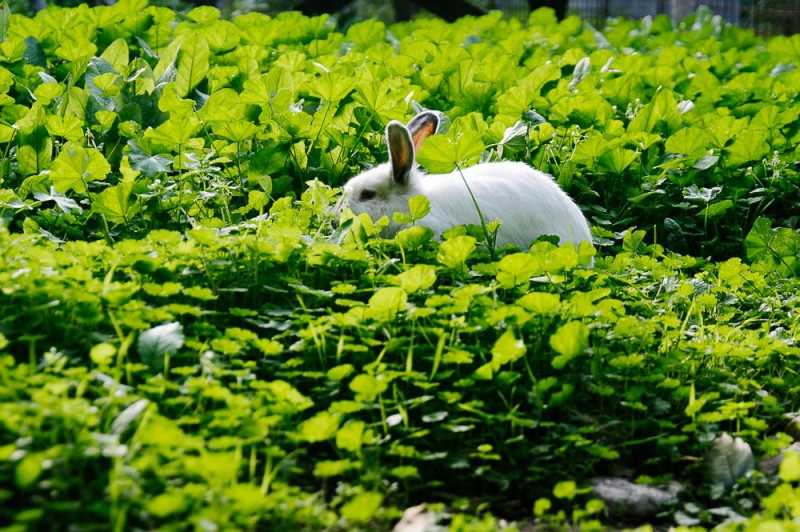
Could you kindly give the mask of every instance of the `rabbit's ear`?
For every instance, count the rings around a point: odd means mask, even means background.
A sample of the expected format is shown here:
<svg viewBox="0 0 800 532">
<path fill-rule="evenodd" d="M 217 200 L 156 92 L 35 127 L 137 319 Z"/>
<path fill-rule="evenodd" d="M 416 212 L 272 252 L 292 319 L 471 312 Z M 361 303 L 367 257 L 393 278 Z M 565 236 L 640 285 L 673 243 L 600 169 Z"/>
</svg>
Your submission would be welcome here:
<svg viewBox="0 0 800 532">
<path fill-rule="evenodd" d="M 386 128 L 386 139 L 389 150 L 393 181 L 399 185 L 406 185 L 411 170 L 414 163 L 414 149 L 409 131 L 403 124 L 397 121 L 391 121 Z"/>
<path fill-rule="evenodd" d="M 437 113 L 430 111 L 423 111 L 412 118 L 408 125 L 408 129 L 411 134 L 414 146 L 418 150 L 424 139 L 431 135 L 436 133 L 440 124 L 440 120 Z"/>
</svg>

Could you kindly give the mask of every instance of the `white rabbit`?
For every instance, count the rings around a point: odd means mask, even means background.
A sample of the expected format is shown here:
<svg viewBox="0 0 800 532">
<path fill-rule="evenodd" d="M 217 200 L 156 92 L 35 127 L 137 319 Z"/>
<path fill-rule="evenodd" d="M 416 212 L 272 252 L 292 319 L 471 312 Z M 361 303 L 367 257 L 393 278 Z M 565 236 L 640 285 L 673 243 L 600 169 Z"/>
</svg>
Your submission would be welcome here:
<svg viewBox="0 0 800 532">
<path fill-rule="evenodd" d="M 447 174 L 425 174 L 416 166 L 415 153 L 424 139 L 437 131 L 439 124 L 439 115 L 430 111 L 424 111 L 415 116 L 407 126 L 393 120 L 386 126 L 386 141 L 389 149 L 390 161 L 355 176 L 344 185 L 343 196 L 337 210 L 346 205 L 355 213 L 368 213 L 374 221 L 385 215 L 391 220 L 387 231 L 391 236 L 401 228 L 392 219 L 392 212 L 407 212 L 407 200 L 416 195 L 424 195 L 430 202 L 430 212 L 418 223 L 431 229 L 438 238 L 442 232 L 455 225 L 480 224 L 480 217 L 458 170 Z M 587 221 L 579 208 L 551 177 L 520 162 L 495 162 L 475 165 L 462 171 L 486 222 L 496 219 L 503 221 L 497 235 L 497 245 L 512 243 L 526 249 L 540 235 L 557 235 L 561 242 L 591 242 L 591 233 Z"/>
</svg>

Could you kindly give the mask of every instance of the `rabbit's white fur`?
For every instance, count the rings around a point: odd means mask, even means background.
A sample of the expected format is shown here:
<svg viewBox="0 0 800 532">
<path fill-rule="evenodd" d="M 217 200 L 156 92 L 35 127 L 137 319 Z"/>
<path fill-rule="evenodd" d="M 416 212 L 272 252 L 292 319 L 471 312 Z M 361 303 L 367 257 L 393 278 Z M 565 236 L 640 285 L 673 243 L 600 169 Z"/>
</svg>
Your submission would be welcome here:
<svg viewBox="0 0 800 532">
<path fill-rule="evenodd" d="M 591 242 L 591 234 L 588 223 L 579 208 L 551 177 L 520 162 L 496 162 L 480 164 L 464 169 L 462 173 L 478 204 L 486 222 L 496 219 L 503 221 L 497 236 L 497 245 L 511 243 L 526 249 L 540 235 L 557 235 L 561 242 Z M 403 142 L 402 130 L 418 146 L 427 134 L 415 135 L 412 126 L 425 113 L 421 113 L 409 123 L 410 132 L 403 125 L 393 121 L 387 127 L 387 139 L 392 160 L 351 178 L 344 186 L 343 201 L 355 213 L 368 213 L 374 221 L 385 215 L 390 219 L 389 233 L 394 234 L 400 227 L 392 219 L 392 212 L 406 212 L 408 199 L 416 195 L 423 195 L 430 201 L 430 212 L 418 223 L 433 230 L 437 237 L 451 226 L 466 224 L 480 224 L 480 217 L 458 170 L 447 174 L 426 174 L 416 168 L 411 147 L 410 161 L 401 161 L 407 154 L 398 151 L 392 143 Z M 438 126 L 438 118 L 429 112 L 437 121 L 429 130 L 430 135 Z M 362 197 L 366 190 L 373 198 Z M 401 167 L 405 162 L 409 168 Z"/>
</svg>

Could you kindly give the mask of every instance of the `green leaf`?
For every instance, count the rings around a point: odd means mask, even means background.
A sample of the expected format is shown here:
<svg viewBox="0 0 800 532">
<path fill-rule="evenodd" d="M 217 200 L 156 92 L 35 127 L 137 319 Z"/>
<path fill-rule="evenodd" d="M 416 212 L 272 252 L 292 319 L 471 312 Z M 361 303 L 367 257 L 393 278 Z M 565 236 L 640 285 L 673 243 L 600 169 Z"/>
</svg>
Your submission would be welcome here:
<svg viewBox="0 0 800 532">
<path fill-rule="evenodd" d="M 137 443 L 165 448 L 172 448 L 181 444 L 186 445 L 187 434 L 172 420 L 159 415 L 153 415 L 145 418 L 136 435 Z"/>
<path fill-rule="evenodd" d="M 754 161 L 758 161 L 768 153 L 770 148 L 767 142 L 768 132 L 763 129 L 757 129 L 747 128 L 737 135 L 734 143 L 727 148 L 729 155 L 728 160 L 728 164 L 732 166 L 739 166 Z"/>
<path fill-rule="evenodd" d="M 45 124 L 46 120 L 46 114 L 44 106 L 38 102 L 34 102 L 32 106 L 25 112 L 25 114 L 14 123 L 14 128 L 17 129 L 19 134 L 26 135 L 33 134 L 35 129 Z"/>
<path fill-rule="evenodd" d="M 772 223 L 770 219 L 763 217 L 759 217 L 745 238 L 745 247 L 748 260 L 755 262 L 759 261 L 771 264 L 773 269 L 789 274 L 800 272 L 800 234 L 788 228 L 772 228 Z"/>
<path fill-rule="evenodd" d="M 193 89 L 205 78 L 209 71 L 209 66 L 210 52 L 208 43 L 201 33 L 191 33 L 182 41 L 180 51 L 178 55 L 177 72 L 175 82 L 176 90 L 178 97 L 185 97 Z"/>
<path fill-rule="evenodd" d="M 525 355 L 526 349 L 524 342 L 516 338 L 514 334 L 511 330 L 507 330 L 495 343 L 491 351 L 492 355 L 491 363 L 493 371 L 498 371 L 504 365 L 514 361 Z"/>
<path fill-rule="evenodd" d="M 417 160 L 429 171 L 435 173 L 443 173 L 450 172 L 457 165 L 461 168 L 465 168 L 476 163 L 479 159 L 484 147 L 481 137 L 477 132 L 470 130 L 464 130 L 455 139 L 449 136 L 437 135 L 427 138 L 417 154 Z"/>
<path fill-rule="evenodd" d="M 340 419 L 338 415 L 326 411 L 322 411 L 301 423 L 299 429 L 300 436 L 304 441 L 313 442 L 325 441 L 332 438 L 336 435 L 339 425 Z"/>
<path fill-rule="evenodd" d="M 39 478 L 43 470 L 43 466 L 45 455 L 42 453 L 28 452 L 17 464 L 15 470 L 15 480 L 17 486 L 24 489 L 33 485 Z"/>
<path fill-rule="evenodd" d="M 417 467 L 409 465 L 404 466 L 399 466 L 392 468 L 389 472 L 393 477 L 401 479 L 408 479 L 419 478 L 419 471 Z"/>
<path fill-rule="evenodd" d="M 352 364 L 343 364 L 334 367 L 327 371 L 326 375 L 329 379 L 338 381 L 342 380 L 348 376 L 353 372 L 355 368 Z"/>
<path fill-rule="evenodd" d="M 496 278 L 503 288 L 511 288 L 528 282 L 532 276 L 542 272 L 542 261 L 540 257 L 527 253 L 515 253 L 504 256 L 498 263 Z"/>
<path fill-rule="evenodd" d="M 113 360 L 113 358 L 117 351 L 114 345 L 107 343 L 101 343 L 92 347 L 90 354 L 90 357 L 93 362 L 99 366 L 109 366 Z"/>
<path fill-rule="evenodd" d="M 117 73 L 122 74 L 126 72 L 129 61 L 129 49 L 126 41 L 122 38 L 118 38 L 109 45 L 104 51 L 100 57 L 112 66 Z"/>
<path fill-rule="evenodd" d="M 275 380 L 265 384 L 264 389 L 266 390 L 271 401 L 277 403 L 276 407 L 280 412 L 288 414 L 294 414 L 312 407 L 314 403 L 311 399 L 302 394 L 290 384 L 281 380 Z"/>
<path fill-rule="evenodd" d="M 359 494 L 341 508 L 341 516 L 348 521 L 355 523 L 365 523 L 369 521 L 378 510 L 383 502 L 383 495 L 375 492 L 365 492 Z"/>
<path fill-rule="evenodd" d="M 67 37 L 55 51 L 57 56 L 67 61 L 77 63 L 81 63 L 83 69 L 89 58 L 95 55 L 97 47 L 83 35 L 74 34 Z"/>
<path fill-rule="evenodd" d="M 246 119 L 246 108 L 241 97 L 235 90 L 228 88 L 224 88 L 211 94 L 205 101 L 202 107 L 198 112 L 198 116 L 203 120 L 211 123 L 216 126 L 221 126 L 227 123 Z"/>
<path fill-rule="evenodd" d="M 384 379 L 380 379 L 368 374 L 358 374 L 351 382 L 349 386 L 352 391 L 356 392 L 361 399 L 368 401 L 372 401 L 387 389 L 389 383 Z"/>
<path fill-rule="evenodd" d="M 420 264 L 412 267 L 396 276 L 395 281 L 404 291 L 410 294 L 421 290 L 425 290 L 433 286 L 436 280 L 436 268 L 430 265 Z"/>
<path fill-rule="evenodd" d="M 350 421 L 337 431 L 336 438 L 336 444 L 338 448 L 347 450 L 351 452 L 358 452 L 362 447 L 366 425 L 363 421 L 356 420 L 354 421 Z"/>
<path fill-rule="evenodd" d="M 546 513 L 552 506 L 552 504 L 550 500 L 546 498 L 540 498 L 535 501 L 534 508 L 534 516 L 540 517 Z"/>
<path fill-rule="evenodd" d="M 577 321 L 570 321 L 560 327 L 549 339 L 549 344 L 559 355 L 552 360 L 552 366 L 556 369 L 563 369 L 567 363 L 585 351 L 588 346 L 589 334 L 589 330 L 587 326 L 581 322 Z"/>
<path fill-rule="evenodd" d="M 430 204 L 428 199 L 422 195 L 416 195 L 408 199 L 408 211 L 412 221 L 416 221 L 425 217 L 430 211 Z"/>
<path fill-rule="evenodd" d="M 172 161 L 170 158 L 159 155 L 151 155 L 143 151 L 133 140 L 128 143 L 130 148 L 129 157 L 130 164 L 132 168 L 146 176 L 151 177 L 160 173 L 164 173 L 169 171 Z M 168 143 L 171 143 L 171 140 L 164 140 Z"/>
<path fill-rule="evenodd" d="M 706 151 L 711 139 L 704 129 L 696 127 L 688 127 L 679 130 L 668 138 L 665 145 L 668 152 L 693 156 L 700 156 Z"/>
<path fill-rule="evenodd" d="M 662 140 L 661 134 L 653 133 L 648 133 L 639 131 L 641 132 L 632 132 L 623 134 L 620 138 L 623 139 L 626 144 L 634 144 L 639 150 L 644 151 L 646 150 L 656 143 Z"/>
<path fill-rule="evenodd" d="M 709 188 L 703 187 L 702 188 L 693 184 L 684 189 L 682 192 L 684 199 L 691 201 L 696 201 L 708 204 L 721 193 L 723 187 L 719 186 Z"/>
<path fill-rule="evenodd" d="M 171 118 L 154 129 L 148 129 L 144 134 L 145 139 L 155 144 L 161 145 L 168 149 L 176 150 L 185 145 L 200 131 L 202 124 L 199 119 L 193 116 L 183 116 L 185 117 Z M 133 157 L 130 161 L 134 162 Z"/>
<path fill-rule="evenodd" d="M 572 156 L 572 161 L 579 164 L 592 168 L 597 164 L 600 157 L 610 149 L 607 141 L 599 134 L 595 134 L 589 136 L 577 145 Z"/>
<path fill-rule="evenodd" d="M 680 123 L 682 119 L 677 107 L 677 103 L 672 92 L 667 89 L 661 89 L 649 104 L 642 108 L 630 123 L 628 127 L 628 132 L 636 132 L 640 131 L 651 132 L 658 127 L 665 126 L 668 131 L 676 129 Z"/>
<path fill-rule="evenodd" d="M 614 174 L 622 174 L 625 169 L 636 159 L 637 155 L 636 151 L 620 148 L 618 147 L 604 153 L 599 160 L 599 167 Z"/>
<path fill-rule="evenodd" d="M 91 181 L 104 180 L 112 169 L 100 151 L 94 148 L 84 148 L 76 142 L 69 142 L 63 146 L 60 154 L 53 163 L 50 170 L 50 178 L 57 191 L 64 193 L 71 190 L 83 193 L 87 193 L 86 184 Z"/>
<path fill-rule="evenodd" d="M 726 199 L 716 202 L 708 204 L 704 210 L 703 215 L 709 218 L 714 218 L 718 217 L 722 215 L 734 206 L 734 201 Z"/>
<path fill-rule="evenodd" d="M 248 200 L 246 205 L 238 210 L 238 212 L 246 213 L 254 210 L 258 212 L 262 211 L 269 201 L 269 196 L 261 190 L 250 190 L 248 193 Z"/>
<path fill-rule="evenodd" d="M 736 119 L 735 117 L 728 115 L 712 115 L 704 118 L 706 130 L 712 138 L 713 145 L 720 149 L 724 147 L 730 139 L 746 128 L 749 122 L 747 118 Z"/>
<path fill-rule="evenodd" d="M 127 173 L 118 184 L 107 188 L 95 197 L 92 202 L 92 210 L 104 215 L 108 220 L 114 223 L 127 223 L 131 216 L 134 216 L 138 210 L 138 204 L 135 202 L 131 203 L 131 198 L 135 181 L 134 177 L 136 173 L 129 169 Z"/>
<path fill-rule="evenodd" d="M 149 513 L 157 517 L 163 518 L 175 514 L 183 512 L 188 507 L 189 501 L 182 493 L 174 491 L 171 491 L 159 494 L 146 502 L 146 508 Z"/>
<path fill-rule="evenodd" d="M 28 144 L 19 146 L 17 150 L 17 160 L 19 172 L 23 175 L 30 175 L 42 170 L 48 166 L 50 153 L 52 149 L 52 142 L 47 139 L 44 143 L 37 146 Z"/>
<path fill-rule="evenodd" d="M 355 463 L 349 460 L 320 460 L 315 463 L 313 472 L 314 476 L 321 478 L 328 478 L 342 475 L 346 472 L 355 467 Z"/>
<path fill-rule="evenodd" d="M 543 292 L 530 292 L 516 301 L 517 304 L 526 310 L 539 314 L 555 314 L 559 312 L 561 304 L 560 303 L 560 295 Z"/>
<path fill-rule="evenodd" d="M 208 23 L 218 20 L 221 15 L 220 11 L 216 7 L 209 5 L 203 5 L 192 9 L 186 14 L 188 18 L 197 22 Z"/>
<path fill-rule="evenodd" d="M 710 168 L 716 164 L 719 159 L 719 155 L 707 155 L 700 158 L 692 167 L 698 170 L 706 170 Z"/>
<path fill-rule="evenodd" d="M 800 453 L 791 451 L 786 451 L 784 455 L 783 459 L 780 465 L 779 474 L 780 479 L 786 482 L 795 482 L 800 481 Z"/>
<path fill-rule="evenodd" d="M 8 31 L 10 18 L 11 16 L 11 11 L 7 2 L 3 1 L 0 5 L 0 42 L 5 41 Z"/>
<path fill-rule="evenodd" d="M 235 143 L 240 143 L 250 139 L 259 132 L 259 128 L 254 124 L 245 120 L 236 120 L 232 121 L 215 124 L 213 129 L 216 134 Z"/>
<path fill-rule="evenodd" d="M 50 104 L 54 99 L 62 94 L 64 90 L 64 86 L 58 83 L 52 82 L 46 82 L 39 85 L 34 92 L 34 96 L 38 102 L 45 106 Z"/>
<path fill-rule="evenodd" d="M 101 91 L 102 95 L 106 97 L 110 97 L 117 96 L 121 90 L 121 78 L 116 74 L 112 72 L 108 72 L 94 76 L 92 79 L 94 86 Z"/>
<path fill-rule="evenodd" d="M 386 34 L 386 28 L 384 23 L 378 20 L 366 20 L 352 25 L 347 29 L 346 38 L 354 43 L 358 46 L 364 48 L 383 42 Z"/>
<path fill-rule="evenodd" d="M 553 493 L 556 498 L 563 499 L 567 499 L 572 500 L 578 492 L 576 483 L 573 481 L 561 481 L 554 486 Z"/>
<path fill-rule="evenodd" d="M 34 198 L 38 201 L 44 202 L 47 201 L 53 201 L 59 209 L 66 213 L 73 211 L 77 211 L 79 213 L 84 211 L 77 202 L 59 193 L 51 186 L 49 193 L 38 192 L 34 192 Z"/>
<path fill-rule="evenodd" d="M 437 261 L 449 268 L 457 268 L 462 266 L 475 249 L 477 240 L 473 237 L 464 235 L 460 235 L 449 239 L 443 242 L 440 246 L 437 255 Z"/>
<path fill-rule="evenodd" d="M 342 76 L 329 72 L 325 72 L 320 77 L 309 82 L 307 88 L 311 94 L 330 104 L 334 105 L 346 97 L 354 87 L 354 83 L 353 79 L 347 76 Z"/>
<path fill-rule="evenodd" d="M 31 35 L 24 39 L 25 47 L 22 58 L 26 64 L 46 67 L 47 61 L 44 51 L 39 41 Z"/>
<path fill-rule="evenodd" d="M 7 143 L 11 141 L 16 133 L 15 129 L 12 127 L 4 124 L 0 124 L 0 143 Z"/>
<path fill-rule="evenodd" d="M 62 137 L 69 141 L 79 141 L 85 136 L 82 127 L 83 125 L 80 119 L 72 115 L 51 115 L 47 117 L 46 127 L 50 135 Z"/>
<path fill-rule="evenodd" d="M 159 61 L 153 69 L 153 76 L 159 85 L 165 84 L 174 81 L 176 74 L 176 64 L 181 47 L 184 42 L 180 39 L 175 39 L 163 50 L 158 55 Z"/>
<path fill-rule="evenodd" d="M 398 312 L 404 309 L 407 301 L 407 297 L 406 293 L 402 288 L 396 287 L 385 287 L 377 290 L 370 298 L 368 304 L 368 316 L 379 321 L 388 321 L 394 319 Z"/>
</svg>

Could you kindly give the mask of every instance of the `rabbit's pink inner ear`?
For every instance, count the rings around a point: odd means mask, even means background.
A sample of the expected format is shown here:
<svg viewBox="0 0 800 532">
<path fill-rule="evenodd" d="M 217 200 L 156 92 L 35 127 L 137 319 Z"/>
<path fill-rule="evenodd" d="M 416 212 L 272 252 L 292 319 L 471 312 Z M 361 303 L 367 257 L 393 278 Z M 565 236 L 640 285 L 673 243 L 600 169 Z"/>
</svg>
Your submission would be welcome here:
<svg viewBox="0 0 800 532">
<path fill-rule="evenodd" d="M 415 116 L 409 123 L 408 128 L 412 137 L 415 149 L 418 150 L 425 138 L 436 133 L 439 123 L 439 118 L 434 112 L 426 111 Z"/>
<path fill-rule="evenodd" d="M 400 185 L 406 185 L 414 160 L 414 149 L 412 143 L 411 137 L 405 126 L 397 122 L 392 122 L 387 127 L 387 142 L 389 149 L 392 172 L 392 176 L 395 182 Z"/>
<path fill-rule="evenodd" d="M 421 126 L 412 133 L 413 142 L 415 149 L 419 149 L 423 141 L 429 136 L 435 133 L 436 125 L 434 121 L 425 121 Z"/>
</svg>

